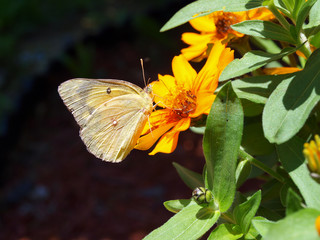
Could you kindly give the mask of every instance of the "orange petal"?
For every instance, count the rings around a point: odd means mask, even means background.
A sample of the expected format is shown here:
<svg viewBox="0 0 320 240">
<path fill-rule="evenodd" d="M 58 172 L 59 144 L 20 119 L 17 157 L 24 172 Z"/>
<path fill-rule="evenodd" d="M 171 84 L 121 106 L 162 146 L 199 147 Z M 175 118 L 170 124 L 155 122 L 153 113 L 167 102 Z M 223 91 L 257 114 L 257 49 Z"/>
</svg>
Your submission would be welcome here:
<svg viewBox="0 0 320 240">
<path fill-rule="evenodd" d="M 188 44 L 191 45 L 199 44 L 203 44 L 207 45 L 207 43 L 209 43 L 212 37 L 212 34 L 201 34 L 189 32 L 185 32 L 187 33 L 183 33 L 181 37 L 182 41 L 183 41 Z"/>
<path fill-rule="evenodd" d="M 271 11 L 264 7 L 260 8 L 254 9 L 248 11 L 248 18 L 251 20 L 270 20 L 275 18 L 275 17 Z"/>
<path fill-rule="evenodd" d="M 204 16 L 193 19 L 188 22 L 192 25 L 193 29 L 194 28 L 200 32 L 214 32 L 216 31 L 216 27 L 214 22 L 212 18 L 209 13 L 209 15 Z"/>
<path fill-rule="evenodd" d="M 158 106 L 163 107 L 167 107 L 164 105 L 166 97 L 172 93 L 175 89 L 176 88 L 175 79 L 173 76 L 169 75 L 165 75 L 163 76 L 159 74 L 158 76 L 159 80 L 151 83 L 152 92 L 154 99 L 154 101 Z"/>
<path fill-rule="evenodd" d="M 181 85 L 185 87 L 187 89 L 191 89 L 193 82 L 197 75 L 196 71 L 194 70 L 187 60 L 183 55 L 179 55 L 174 57 L 172 63 L 172 68 L 174 76 L 176 80 L 176 85 Z"/>
<path fill-rule="evenodd" d="M 169 123 L 171 124 L 167 124 L 160 126 L 154 130 L 147 134 L 139 138 L 135 147 L 133 148 L 137 149 L 142 150 L 147 150 L 166 132 L 171 128 L 175 126 L 176 123 Z"/>
<path fill-rule="evenodd" d="M 271 75 L 286 74 L 295 72 L 299 71 L 303 70 L 302 69 L 294 67 L 281 67 L 277 68 L 267 68 L 263 69 L 263 72 L 267 75 Z"/>
<path fill-rule="evenodd" d="M 213 45 L 207 60 L 205 64 L 201 70 L 198 74 L 196 79 L 195 79 L 193 88 L 195 92 L 197 92 L 201 89 L 205 89 L 213 91 L 212 92 L 216 89 L 207 89 L 210 88 L 209 86 L 217 85 L 218 81 L 217 75 L 218 69 L 218 65 L 220 58 L 221 53 L 222 53 L 225 48 L 225 45 L 221 44 L 220 40 Z"/>
<path fill-rule="evenodd" d="M 198 93 L 197 96 L 197 106 L 196 111 L 189 115 L 191 118 L 195 118 L 201 115 L 202 114 L 209 114 L 212 104 L 213 103 L 216 96 L 212 93 L 206 92 L 202 92 L 204 93 Z"/>
<path fill-rule="evenodd" d="M 169 122 L 167 121 L 170 117 L 171 110 L 165 109 L 158 109 L 160 110 L 153 111 L 149 117 L 147 122 L 141 134 L 142 135 L 144 135 L 150 131 L 150 129 L 152 129 L 156 128 L 160 125 L 164 124 Z"/>
<path fill-rule="evenodd" d="M 192 45 L 189 47 L 181 49 L 181 52 L 184 57 L 189 61 L 195 59 L 195 58 L 199 58 L 198 60 L 200 61 L 206 57 L 207 44 L 199 44 L 195 45 Z"/>
<path fill-rule="evenodd" d="M 188 129 L 190 126 L 191 119 L 189 118 L 184 118 L 180 120 L 173 129 L 163 135 L 160 139 L 153 151 L 149 153 L 149 155 L 153 155 L 159 152 L 166 153 L 170 153 L 174 151 L 177 145 L 178 138 L 180 131 L 184 131 Z"/>
</svg>

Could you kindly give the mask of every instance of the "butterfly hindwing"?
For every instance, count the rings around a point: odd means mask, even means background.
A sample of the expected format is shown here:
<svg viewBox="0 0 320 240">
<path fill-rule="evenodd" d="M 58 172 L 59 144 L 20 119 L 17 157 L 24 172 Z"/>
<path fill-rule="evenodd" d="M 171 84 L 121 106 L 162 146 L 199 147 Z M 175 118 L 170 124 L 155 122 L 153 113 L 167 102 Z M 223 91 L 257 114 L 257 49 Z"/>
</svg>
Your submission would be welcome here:
<svg viewBox="0 0 320 240">
<path fill-rule="evenodd" d="M 139 107 L 141 99 L 140 97 L 132 94 L 133 95 L 120 96 L 116 97 L 100 107 L 94 113 L 88 120 L 86 124 L 82 129 L 80 135 L 90 152 L 102 159 L 108 161 L 116 162 L 120 161 L 127 156 L 129 152 L 133 149 L 148 118 L 144 110 Z"/>
</svg>

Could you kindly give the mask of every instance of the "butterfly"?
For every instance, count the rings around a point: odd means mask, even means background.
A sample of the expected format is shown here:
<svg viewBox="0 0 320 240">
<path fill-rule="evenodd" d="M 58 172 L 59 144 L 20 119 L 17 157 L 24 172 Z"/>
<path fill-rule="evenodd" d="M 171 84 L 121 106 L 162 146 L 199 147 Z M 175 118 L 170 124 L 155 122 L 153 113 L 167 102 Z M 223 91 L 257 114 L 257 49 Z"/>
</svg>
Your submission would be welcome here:
<svg viewBox="0 0 320 240">
<path fill-rule="evenodd" d="M 127 81 L 111 79 L 94 79 L 76 78 L 64 82 L 58 87 L 58 91 L 64 103 L 73 115 L 80 128 L 80 136 L 89 151 L 98 158 L 110 162 L 121 162 L 130 152 L 136 144 L 146 123 L 153 109 L 153 100 L 151 96 L 150 86 L 143 89 Z"/>
</svg>

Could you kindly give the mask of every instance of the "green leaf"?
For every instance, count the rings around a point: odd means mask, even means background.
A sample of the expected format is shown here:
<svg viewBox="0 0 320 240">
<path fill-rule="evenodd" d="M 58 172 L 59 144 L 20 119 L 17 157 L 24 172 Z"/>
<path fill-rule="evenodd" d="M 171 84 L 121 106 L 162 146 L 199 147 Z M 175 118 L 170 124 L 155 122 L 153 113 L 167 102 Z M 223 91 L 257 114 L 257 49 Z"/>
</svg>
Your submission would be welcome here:
<svg viewBox="0 0 320 240">
<path fill-rule="evenodd" d="M 259 236 L 259 232 L 255 229 L 253 225 L 251 224 L 247 233 L 245 234 L 244 239 L 247 240 L 257 240 L 262 238 Z"/>
<path fill-rule="evenodd" d="M 236 183 L 238 189 L 247 179 L 250 174 L 251 170 L 251 163 L 247 160 L 242 160 L 244 161 L 240 161 L 236 169 Z"/>
<path fill-rule="evenodd" d="M 204 16 L 216 11 L 220 11 L 222 10 L 226 12 L 233 12 L 244 11 L 255 8 L 261 7 L 263 0 L 228 0 L 228 2 L 217 0 L 198 0 L 188 5 L 181 9 L 162 27 L 160 31 L 162 32 L 173 28 L 183 24 L 194 18 Z"/>
<path fill-rule="evenodd" d="M 281 220 L 273 224 L 269 229 L 264 239 L 267 240 L 281 240 L 285 239 L 296 240 L 300 240 L 304 239 L 311 240 L 319 240 L 319 236 L 316 230 L 315 226 L 315 222 L 316 218 L 320 215 L 320 211 L 312 209 L 304 209 L 292 214 Z"/>
<path fill-rule="evenodd" d="M 248 199 L 248 200 L 241 204 L 235 207 L 233 214 L 235 218 L 237 224 L 239 224 L 241 228 L 243 233 L 246 234 L 248 231 L 250 227 L 251 223 L 251 221 L 255 215 L 259 207 L 261 200 L 261 192 L 260 190 L 257 192 L 249 198 Z"/>
<path fill-rule="evenodd" d="M 280 75 L 269 75 L 250 77 L 241 79 L 233 80 L 232 84 L 236 93 L 239 98 L 246 99 L 255 103 L 265 104 L 268 98 L 274 90 L 283 80 L 293 78 L 294 74 L 284 74 Z"/>
<path fill-rule="evenodd" d="M 269 229 L 269 228 L 275 223 L 271 221 L 262 217 L 256 217 L 252 220 L 252 224 L 255 228 L 260 234 L 263 237 L 265 237 Z"/>
<path fill-rule="evenodd" d="M 231 82 L 227 82 L 218 93 L 209 113 L 207 120 L 206 130 L 204 135 L 203 146 L 207 168 L 206 183 L 207 183 L 206 187 L 213 192 L 214 198 L 222 212 L 226 211 L 231 205 L 233 201 L 235 193 L 236 185 L 235 175 L 237 159 L 242 135 L 243 125 L 243 112 L 240 101 L 233 90 Z"/>
<path fill-rule="evenodd" d="M 271 62 L 282 58 L 283 57 L 288 55 L 296 51 L 296 48 L 285 48 L 280 52 L 276 54 L 273 54 L 261 51 L 251 51 L 247 53 L 240 59 L 235 59 L 227 65 L 227 66 L 222 72 L 219 79 L 220 82 L 223 81 L 240 76 L 249 72 L 251 72 Z"/>
<path fill-rule="evenodd" d="M 201 174 L 197 173 L 186 168 L 175 162 L 173 162 L 173 165 L 176 169 L 179 175 L 186 185 L 193 190 L 194 189 L 197 187 L 204 187 L 203 179 Z"/>
<path fill-rule="evenodd" d="M 193 201 L 190 199 L 180 199 L 176 200 L 170 200 L 163 203 L 166 209 L 171 212 L 176 213 L 180 211 L 191 203 Z"/>
<path fill-rule="evenodd" d="M 246 99 L 241 99 L 241 103 L 243 107 L 244 115 L 246 117 L 251 117 L 261 115 L 263 110 L 264 106 L 263 104 L 259 104 L 259 103 L 252 102 Z"/>
<path fill-rule="evenodd" d="M 296 22 L 295 27 L 297 32 L 299 33 L 302 27 L 302 26 L 307 18 L 312 7 L 315 3 L 318 0 L 307 0 L 309 1 L 300 0 L 301 4 L 300 8 L 298 5 L 298 7 L 294 14 L 295 14 L 296 18 Z"/>
<path fill-rule="evenodd" d="M 284 0 L 272 0 L 272 1 L 274 4 L 278 9 L 280 11 L 284 14 L 290 18 L 292 18 L 292 11 L 294 4 L 290 4 L 289 9 L 290 9 L 292 10 L 288 10 L 286 6 L 283 1 Z M 292 0 L 294 1 L 296 0 Z"/>
<path fill-rule="evenodd" d="M 286 214 L 287 216 L 293 213 L 298 211 L 298 210 L 302 209 L 302 201 L 301 197 L 290 188 L 289 188 L 287 193 L 286 200 Z"/>
<path fill-rule="evenodd" d="M 250 42 L 251 42 L 260 49 L 264 51 L 265 52 L 273 53 L 277 53 L 282 50 L 281 49 L 275 42 L 269 39 L 267 39 L 256 37 L 250 37 Z"/>
<path fill-rule="evenodd" d="M 307 26 L 310 27 L 315 27 L 319 25 L 320 25 L 320 13 L 319 15 L 320 7 L 320 1 L 316 1 L 312 7 L 309 13 L 309 22 Z"/>
<path fill-rule="evenodd" d="M 281 82 L 270 96 L 265 106 L 263 113 L 263 127 L 266 138 L 272 143 L 280 144 L 290 139 L 299 131 L 306 121 L 311 111 L 320 99 L 320 67 L 319 69 L 320 61 L 320 51 L 318 48 L 310 57 L 307 62 L 304 70 L 294 73 L 293 77 Z M 275 112 L 277 117 L 274 117 Z"/>
<path fill-rule="evenodd" d="M 279 25 L 269 21 L 257 20 L 247 20 L 233 25 L 231 27 L 235 30 L 241 33 L 252 36 L 266 38 L 281 41 L 288 42 L 294 44 L 297 42 L 291 37 L 290 33 L 286 29 Z"/>
<path fill-rule="evenodd" d="M 304 164 L 305 159 L 302 152 L 303 150 L 303 146 L 304 142 L 300 139 L 298 137 L 294 137 L 289 141 L 282 144 L 276 147 L 279 157 L 281 163 L 284 168 L 289 174 L 295 184 L 298 188 L 306 203 L 308 207 L 320 209 L 320 189 L 319 185 L 312 179 L 305 163 Z"/>
<path fill-rule="evenodd" d="M 318 33 L 314 35 L 309 38 L 310 42 L 314 47 L 319 48 L 320 46 L 320 32 L 318 32 Z M 320 31 L 320 28 L 319 29 Z"/>
<path fill-rule="evenodd" d="M 279 3 L 288 10 L 291 14 L 291 16 L 293 12 L 295 7 L 295 2 L 299 2 L 299 0 L 298 1 L 292 0 L 280 0 Z"/>
<path fill-rule="evenodd" d="M 256 117 L 258 118 L 246 118 L 245 127 L 243 132 L 243 136 L 241 145 L 244 149 L 245 151 L 251 155 L 257 156 L 258 155 L 265 155 L 269 154 L 275 150 L 274 145 L 269 143 L 269 142 L 264 136 L 260 117 Z"/>
<path fill-rule="evenodd" d="M 239 226 L 232 224 L 231 224 L 225 223 L 227 224 L 222 224 L 217 226 L 211 233 L 208 238 L 208 240 L 235 240 L 241 238 L 243 235 L 243 233 L 241 233 L 241 229 L 239 229 Z"/>
<path fill-rule="evenodd" d="M 320 29 L 320 13 L 319 15 L 320 9 L 320 1 L 317 1 L 312 7 L 309 13 L 309 20 L 308 24 L 303 27 L 307 37 L 314 35 L 318 33 Z"/>
<path fill-rule="evenodd" d="M 220 215 L 220 211 L 215 211 L 211 208 L 207 207 L 203 207 L 197 204 L 190 204 L 172 217 L 165 224 L 151 232 L 151 233 L 144 238 L 144 240 L 170 240 L 174 239 L 176 240 L 195 239 L 199 238 L 213 226 L 218 219 Z"/>
</svg>

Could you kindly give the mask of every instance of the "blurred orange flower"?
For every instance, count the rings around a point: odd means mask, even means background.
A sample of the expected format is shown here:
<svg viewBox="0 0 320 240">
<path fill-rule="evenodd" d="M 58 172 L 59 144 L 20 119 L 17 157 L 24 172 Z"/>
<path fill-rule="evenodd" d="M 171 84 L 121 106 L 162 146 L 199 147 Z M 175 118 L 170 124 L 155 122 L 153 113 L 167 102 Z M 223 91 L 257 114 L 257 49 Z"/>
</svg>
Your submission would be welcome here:
<svg viewBox="0 0 320 240">
<path fill-rule="evenodd" d="M 319 237 L 320 235 L 320 216 L 318 216 L 315 223 L 317 232 L 318 232 Z"/>
<path fill-rule="evenodd" d="M 230 26 L 237 23 L 247 20 L 252 20 L 256 19 L 263 20 L 269 20 L 274 18 L 273 14 L 266 8 L 259 8 L 247 11 L 239 12 L 229 12 L 217 11 L 205 16 L 196 18 L 189 21 L 193 28 L 194 28 L 200 32 L 200 34 L 198 33 L 187 32 L 182 34 L 182 40 L 190 46 L 181 50 L 181 52 L 187 60 L 192 60 L 199 61 L 207 57 L 208 44 L 218 41 L 228 42 L 231 39 L 237 37 L 239 38 L 245 35 L 232 29 Z"/>
<path fill-rule="evenodd" d="M 174 151 L 177 145 L 179 133 L 186 130 L 190 127 L 192 120 L 203 114 L 208 114 L 215 97 L 214 92 L 218 85 L 218 79 L 222 71 L 230 61 L 234 59 L 233 52 L 230 48 L 226 48 L 221 42 L 217 42 L 213 47 L 205 64 L 199 73 L 194 70 L 185 57 L 181 55 L 173 58 L 172 64 L 173 76 L 169 75 L 158 75 L 159 80 L 151 83 L 152 91 L 156 105 L 161 108 L 152 113 L 135 148 L 142 150 L 147 150 L 159 139 L 158 143 L 150 155 L 153 155 L 159 152 L 170 153 Z"/>
</svg>

